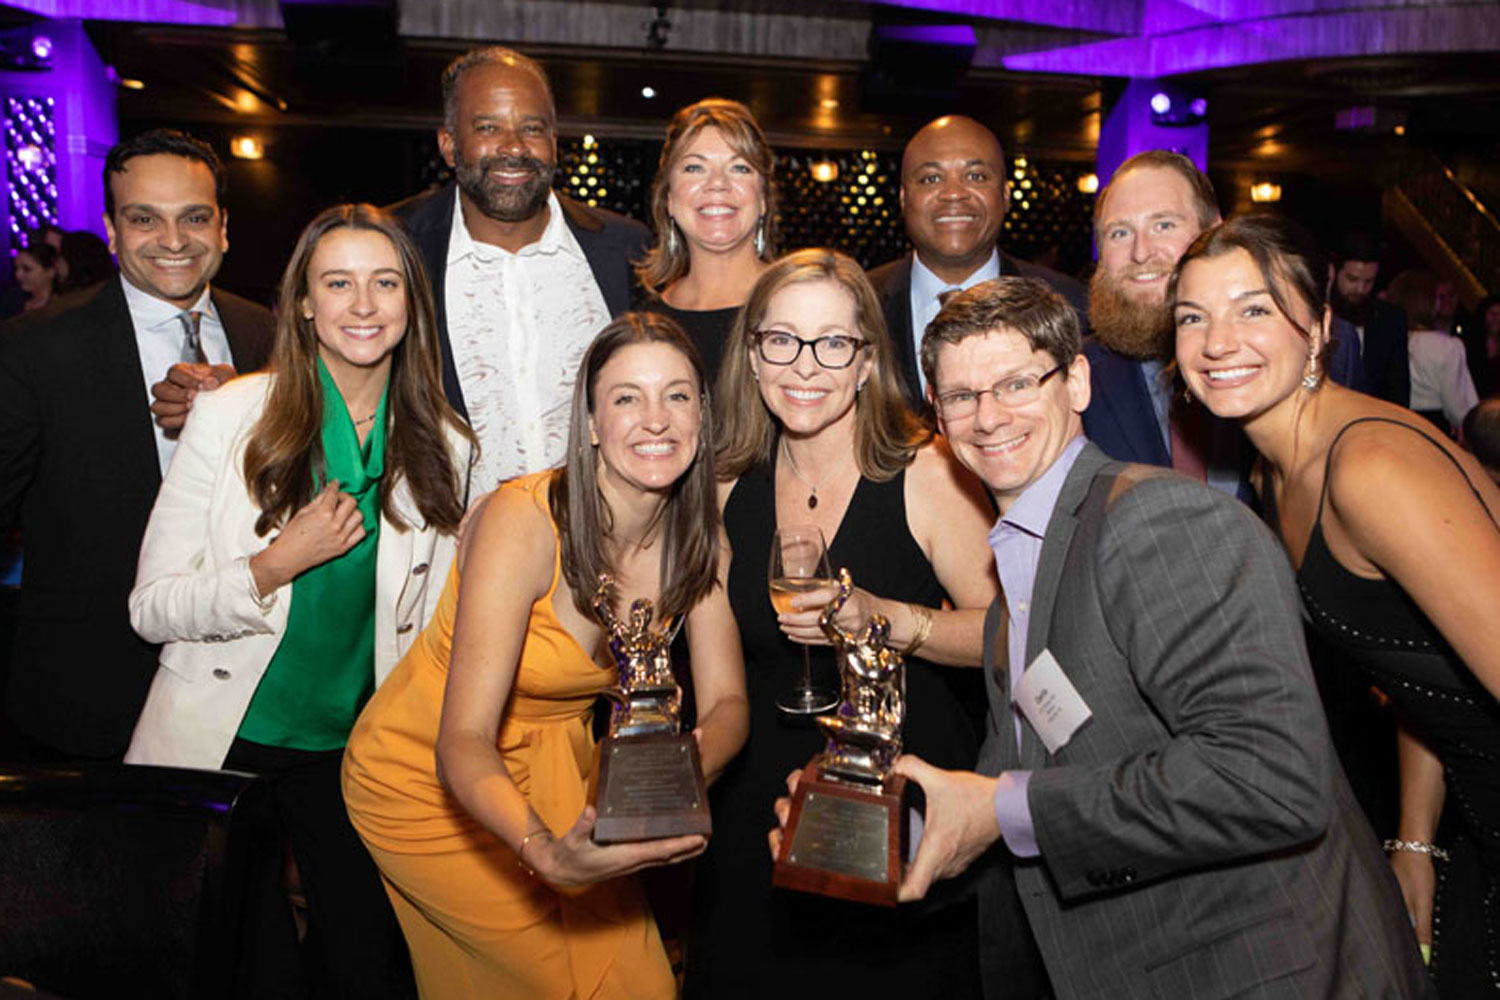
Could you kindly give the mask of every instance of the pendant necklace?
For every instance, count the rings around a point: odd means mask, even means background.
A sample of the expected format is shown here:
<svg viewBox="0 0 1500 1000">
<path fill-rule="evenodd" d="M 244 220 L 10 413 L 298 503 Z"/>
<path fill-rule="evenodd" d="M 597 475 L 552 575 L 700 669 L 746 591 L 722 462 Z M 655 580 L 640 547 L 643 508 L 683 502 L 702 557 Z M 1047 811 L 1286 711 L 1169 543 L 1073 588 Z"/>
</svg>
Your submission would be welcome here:
<svg viewBox="0 0 1500 1000">
<path fill-rule="evenodd" d="M 377 415 L 378 411 L 377 412 L 373 412 L 369 415 L 363 418 L 357 420 L 353 420 L 353 425 L 356 429 L 366 423 L 372 422 Z"/>
<path fill-rule="evenodd" d="M 809 493 L 806 503 L 809 509 L 815 509 L 818 505 L 817 491 L 819 484 L 808 479 L 801 473 L 787 446 L 785 437 L 781 441 L 782 451 L 788 461 L 789 467 L 798 480 L 808 487 Z M 827 478 L 826 474 L 823 478 Z"/>
</svg>

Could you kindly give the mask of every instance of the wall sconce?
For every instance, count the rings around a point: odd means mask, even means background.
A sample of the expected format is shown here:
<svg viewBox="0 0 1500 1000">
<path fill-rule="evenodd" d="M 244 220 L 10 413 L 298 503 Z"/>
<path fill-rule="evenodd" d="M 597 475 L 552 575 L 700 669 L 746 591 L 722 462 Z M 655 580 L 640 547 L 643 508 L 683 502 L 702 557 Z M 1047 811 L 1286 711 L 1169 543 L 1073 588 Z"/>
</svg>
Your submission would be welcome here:
<svg viewBox="0 0 1500 1000">
<path fill-rule="evenodd" d="M 811 163 L 809 167 L 810 173 L 813 179 L 821 183 L 829 183 L 835 181 L 839 175 L 839 169 L 837 163 L 829 160 L 822 160 Z"/>
<path fill-rule="evenodd" d="M 1278 184 L 1267 181 L 1253 184 L 1250 189 L 1251 200 L 1256 203 L 1272 203 L 1279 202 L 1281 198 L 1282 187 Z"/>
<path fill-rule="evenodd" d="M 230 144 L 230 152 L 236 158 L 251 160 L 261 160 L 264 156 L 264 147 L 262 141 L 250 135 L 240 135 L 232 138 Z"/>
<path fill-rule="evenodd" d="M 1089 173 L 1078 178 L 1077 184 L 1077 188 L 1081 193 L 1088 194 L 1093 194 L 1097 192 L 1099 187 L 1099 180 L 1097 174 L 1093 173 Z"/>
</svg>

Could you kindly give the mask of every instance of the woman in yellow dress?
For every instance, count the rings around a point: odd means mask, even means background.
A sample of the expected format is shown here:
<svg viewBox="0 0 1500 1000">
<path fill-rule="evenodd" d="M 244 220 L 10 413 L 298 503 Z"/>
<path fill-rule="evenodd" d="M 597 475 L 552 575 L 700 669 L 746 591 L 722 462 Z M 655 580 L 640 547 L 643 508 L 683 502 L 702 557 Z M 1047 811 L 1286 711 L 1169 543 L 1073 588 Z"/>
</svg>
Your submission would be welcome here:
<svg viewBox="0 0 1500 1000">
<path fill-rule="evenodd" d="M 715 500 L 709 409 L 701 361 L 676 324 L 664 317 L 626 313 L 603 330 L 584 357 L 575 387 L 567 465 L 510 482 L 492 495 L 466 535 L 436 614 L 420 639 L 365 709 L 348 743 L 343 787 L 352 820 L 378 865 L 410 946 L 422 997 L 649 998 L 674 996 L 674 983 L 657 931 L 631 872 L 699 854 L 707 842 L 696 836 L 600 847 L 590 839 L 595 813 L 585 794 L 593 756 L 591 712 L 595 696 L 615 680 L 604 631 L 589 606 L 600 572 L 616 579 L 617 613 L 641 596 L 654 600 L 660 620 L 685 613 L 704 775 L 711 781 L 745 741 L 747 716 L 739 638 L 723 585 L 727 554 Z"/>
</svg>

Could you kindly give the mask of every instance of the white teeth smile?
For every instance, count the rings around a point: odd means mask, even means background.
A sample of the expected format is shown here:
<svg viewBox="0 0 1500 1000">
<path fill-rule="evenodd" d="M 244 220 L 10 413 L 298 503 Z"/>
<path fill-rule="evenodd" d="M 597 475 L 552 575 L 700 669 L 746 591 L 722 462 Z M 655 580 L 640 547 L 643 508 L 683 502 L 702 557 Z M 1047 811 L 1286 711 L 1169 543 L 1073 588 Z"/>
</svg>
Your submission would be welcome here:
<svg viewBox="0 0 1500 1000">
<path fill-rule="evenodd" d="M 379 334 L 382 328 L 379 326 L 355 327 L 347 326 L 342 328 L 345 333 L 353 337 L 363 339 L 371 338 Z"/>
<path fill-rule="evenodd" d="M 999 454 L 1015 450 L 1029 438 L 1029 433 L 998 442 L 981 445 L 981 450 L 987 454 Z"/>
<path fill-rule="evenodd" d="M 1210 381 L 1227 381 L 1246 377 L 1253 374 L 1258 370 L 1252 366 L 1205 372 Z"/>
<path fill-rule="evenodd" d="M 185 268 L 191 266 L 194 262 L 196 258 L 183 258 L 179 259 L 169 258 L 154 258 L 153 262 L 157 267 L 174 268 Z"/>
<path fill-rule="evenodd" d="M 719 206 L 709 206 L 699 209 L 699 214 L 707 216 L 721 216 L 733 214 L 736 210 L 728 206 Z"/>
<path fill-rule="evenodd" d="M 828 394 L 827 390 L 808 390 L 787 388 L 783 391 L 790 397 L 795 400 L 810 402 L 820 400 Z"/>
<path fill-rule="evenodd" d="M 1164 274 L 1157 272 L 1146 272 L 1131 276 L 1130 280 L 1141 282 L 1146 282 L 1159 280 Z"/>
<path fill-rule="evenodd" d="M 676 450 L 676 444 L 672 442 L 660 442 L 658 443 L 645 443 L 634 445 L 633 450 L 640 455 L 659 456 L 671 454 Z"/>
<path fill-rule="evenodd" d="M 935 221 L 938 223 L 967 222 L 972 221 L 977 217 L 971 214 L 964 214 L 962 215 L 945 215 L 937 217 Z"/>
</svg>

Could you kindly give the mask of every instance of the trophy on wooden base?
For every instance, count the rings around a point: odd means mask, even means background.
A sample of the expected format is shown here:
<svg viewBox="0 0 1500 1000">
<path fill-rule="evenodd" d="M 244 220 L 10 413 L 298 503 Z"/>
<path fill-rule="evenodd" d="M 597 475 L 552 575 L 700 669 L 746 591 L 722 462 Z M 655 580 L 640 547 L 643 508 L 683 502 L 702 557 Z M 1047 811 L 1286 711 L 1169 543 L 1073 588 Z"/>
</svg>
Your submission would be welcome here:
<svg viewBox="0 0 1500 1000">
<path fill-rule="evenodd" d="M 828 736 L 826 749 L 811 759 L 798 782 L 773 874 L 773 885 L 867 903 L 895 906 L 908 834 L 902 799 L 906 779 L 889 771 L 901 748 L 901 728 L 905 711 L 904 664 L 900 654 L 888 647 L 889 623 L 883 616 L 874 615 L 858 634 L 841 628 L 834 618 L 853 590 L 847 569 L 839 572 L 839 594 L 820 615 L 819 625 L 832 644 L 840 665 L 841 701 L 835 712 L 815 719 Z"/>
<path fill-rule="evenodd" d="M 602 844 L 711 833 L 710 812 L 696 739 L 680 730 L 681 691 L 671 668 L 670 649 L 677 622 L 669 618 L 658 632 L 650 628 L 653 611 L 652 601 L 643 598 L 633 601 L 623 622 L 615 615 L 612 602 L 614 583 L 609 574 L 601 574 L 592 604 L 600 621 L 610 632 L 609 647 L 618 667 L 617 684 L 604 692 L 612 703 L 608 734 L 601 742 L 594 802 L 597 815 L 592 839 Z"/>
</svg>

